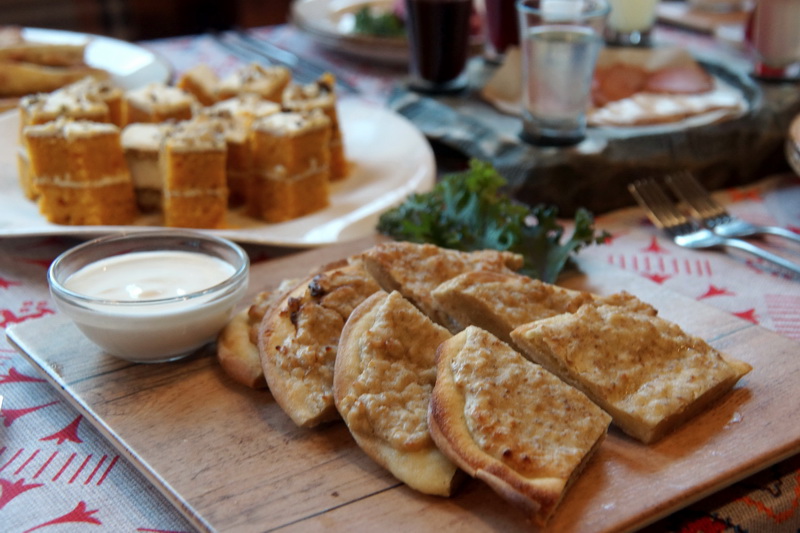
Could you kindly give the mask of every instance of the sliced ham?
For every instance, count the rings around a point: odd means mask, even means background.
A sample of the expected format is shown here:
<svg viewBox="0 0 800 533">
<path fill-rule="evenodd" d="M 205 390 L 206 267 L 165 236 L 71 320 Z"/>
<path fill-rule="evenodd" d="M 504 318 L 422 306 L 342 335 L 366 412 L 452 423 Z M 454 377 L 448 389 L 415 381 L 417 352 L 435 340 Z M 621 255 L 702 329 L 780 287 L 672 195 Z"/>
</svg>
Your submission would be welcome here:
<svg viewBox="0 0 800 533">
<path fill-rule="evenodd" d="M 691 65 L 679 66 L 666 67 L 653 72 L 649 75 L 645 84 L 643 90 L 647 92 L 673 94 L 698 94 L 710 91 L 714 88 L 714 82 L 713 77 L 699 66 Z"/>
</svg>

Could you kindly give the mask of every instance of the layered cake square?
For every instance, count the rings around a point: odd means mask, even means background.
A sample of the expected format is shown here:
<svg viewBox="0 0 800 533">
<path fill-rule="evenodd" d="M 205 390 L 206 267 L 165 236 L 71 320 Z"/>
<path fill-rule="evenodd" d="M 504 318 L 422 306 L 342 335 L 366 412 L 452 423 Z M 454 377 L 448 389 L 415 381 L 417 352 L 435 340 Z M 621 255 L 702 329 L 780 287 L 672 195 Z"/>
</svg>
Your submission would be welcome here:
<svg viewBox="0 0 800 533">
<path fill-rule="evenodd" d="M 310 113 L 281 112 L 255 121 L 252 126 L 251 143 L 253 158 L 253 174 L 247 207 L 250 214 L 269 222 L 287 221 L 321 209 L 330 204 L 330 149 L 331 121 L 323 112 L 317 109 Z"/>
<path fill-rule="evenodd" d="M 28 126 L 23 130 L 29 153 L 30 174 L 39 193 L 38 202 L 40 211 L 51 223 L 75 225 L 123 225 L 132 223 L 137 215 L 137 211 L 133 186 L 121 147 L 119 128 L 112 124 L 61 118 L 44 124 Z"/>
</svg>

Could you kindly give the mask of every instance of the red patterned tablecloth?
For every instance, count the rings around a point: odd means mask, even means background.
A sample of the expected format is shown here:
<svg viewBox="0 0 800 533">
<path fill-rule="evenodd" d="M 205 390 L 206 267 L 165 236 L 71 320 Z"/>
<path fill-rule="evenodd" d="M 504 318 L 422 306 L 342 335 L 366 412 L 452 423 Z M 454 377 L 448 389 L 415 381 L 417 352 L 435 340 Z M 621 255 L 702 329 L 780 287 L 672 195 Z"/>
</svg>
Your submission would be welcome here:
<svg viewBox="0 0 800 533">
<path fill-rule="evenodd" d="M 154 488 L 2 338 L 0 349 L 0 531 L 14 533 L 37 531 L 192 531 L 191 527 Z M 597 224 L 613 235 L 607 245 L 589 248 L 583 253 L 653 280 L 669 288 L 800 341 L 800 277 L 793 278 L 747 256 L 710 251 L 698 252 L 679 249 L 648 223 L 641 210 L 632 208 L 600 216 Z M 800 530 L 800 458 L 795 456 L 666 519 L 653 528 L 690 532 L 733 531 L 767 532 Z M 60 237 L 0 239 L 0 324 L 3 328 L 56 312 L 47 290 L 46 271 L 52 259 L 78 241 Z M 800 232 L 800 178 L 792 175 L 770 177 L 748 188 L 718 192 L 718 196 L 737 214 L 754 222 L 778 224 Z M 365 98 L 381 102 L 400 73 L 396 70 L 359 64 L 323 51 L 289 26 L 256 31 L 300 54 L 333 64 L 364 92 Z M 146 43 L 172 63 L 177 72 L 203 61 L 223 73 L 236 67 L 241 61 L 220 50 L 208 36 L 198 36 Z M 800 247 L 770 237 L 761 244 L 800 263 Z M 270 255 L 270 251 L 254 247 L 253 252 L 261 258 Z"/>
</svg>

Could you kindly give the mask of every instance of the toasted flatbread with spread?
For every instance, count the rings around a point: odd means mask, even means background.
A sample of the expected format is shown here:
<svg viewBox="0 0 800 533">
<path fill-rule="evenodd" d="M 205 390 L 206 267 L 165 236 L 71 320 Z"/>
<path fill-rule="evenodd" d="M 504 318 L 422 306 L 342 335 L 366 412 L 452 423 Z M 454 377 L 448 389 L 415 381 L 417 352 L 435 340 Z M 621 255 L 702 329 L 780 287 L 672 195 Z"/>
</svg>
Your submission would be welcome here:
<svg viewBox="0 0 800 533">
<path fill-rule="evenodd" d="M 612 418 L 580 392 L 540 366 L 529 361 L 509 346 L 482 329 L 471 326 L 440 345 L 437 354 L 437 376 L 430 403 L 429 424 L 432 436 L 440 450 L 468 474 L 484 481 L 500 495 L 522 509 L 534 524 L 543 527 L 570 486 L 606 435 Z"/>
<path fill-rule="evenodd" d="M 650 314 L 633 312 L 623 307 L 610 305 L 592 306 L 582 306 L 576 313 L 560 315 L 521 326 L 511 332 L 511 337 L 526 356 L 582 391 L 613 417 L 614 424 L 631 436 L 645 443 L 656 441 L 731 389 L 752 368 L 746 363 L 731 359 L 713 348 L 703 340 L 685 333 L 678 325 Z"/>
<path fill-rule="evenodd" d="M 447 330 L 435 324 L 396 291 L 390 294 L 380 291 L 366 300 L 351 314 L 342 333 L 334 374 L 334 394 L 336 406 L 355 440 L 364 452 L 411 488 L 427 494 L 450 496 L 459 479 L 457 467 L 435 446 L 428 428 L 427 415 L 430 395 L 436 377 L 435 354 L 437 347 L 451 335 Z"/>
<path fill-rule="evenodd" d="M 277 305 L 290 290 L 296 286 L 299 280 L 283 280 L 276 290 L 262 291 L 256 295 L 252 304 L 235 315 L 223 329 L 217 339 L 217 358 L 222 368 L 232 379 L 250 388 L 261 389 L 267 386 L 258 350 L 258 333 L 262 319 L 272 306 Z"/>
<path fill-rule="evenodd" d="M 462 273 L 476 270 L 485 271 L 510 272 L 522 268 L 523 258 L 518 254 L 488 250 L 465 252 L 447 249 L 428 244 L 417 244 L 405 242 L 391 242 L 378 245 L 365 252 L 362 256 L 368 271 L 386 292 L 398 291 L 434 321 L 456 333 L 462 328 L 450 316 L 439 308 L 432 295 L 433 290 L 442 283 Z"/>
<path fill-rule="evenodd" d="M 5 62 L 0 62 L 0 97 L 20 96 L 42 92 L 50 92 L 66 85 L 81 80 L 89 75 L 98 79 L 107 79 L 111 76 L 106 71 L 83 65 L 66 67 L 54 67 L 27 63 Z"/>
<path fill-rule="evenodd" d="M 622 292 L 607 296 L 600 296 L 584 291 L 570 290 L 513 272 L 471 271 L 457 276 L 439 285 L 432 293 L 437 306 L 463 326 L 474 325 L 490 332 L 504 342 L 511 344 L 510 332 L 517 327 L 527 323 L 565 313 L 574 313 L 584 304 L 608 304 L 625 306 L 631 309 L 656 315 L 656 309 L 628 293 Z"/>
<path fill-rule="evenodd" d="M 310 427 L 339 418 L 333 399 L 333 373 L 341 332 L 351 312 L 364 300 L 380 288 L 367 273 L 358 259 L 331 268 L 313 276 L 290 292 L 264 318 L 260 326 L 258 348 L 266 381 L 275 400 L 297 426 Z"/>
</svg>

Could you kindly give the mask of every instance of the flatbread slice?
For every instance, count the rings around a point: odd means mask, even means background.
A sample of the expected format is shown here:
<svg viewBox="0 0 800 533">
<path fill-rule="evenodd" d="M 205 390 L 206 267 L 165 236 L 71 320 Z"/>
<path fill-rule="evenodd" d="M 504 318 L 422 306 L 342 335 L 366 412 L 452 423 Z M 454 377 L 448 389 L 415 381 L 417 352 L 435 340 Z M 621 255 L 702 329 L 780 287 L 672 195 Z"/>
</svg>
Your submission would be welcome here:
<svg viewBox="0 0 800 533">
<path fill-rule="evenodd" d="M 476 270 L 487 271 L 510 272 L 522 268 L 523 258 L 518 254 L 488 250 L 464 252 L 442 248 L 429 244 L 417 244 L 406 242 L 391 242 L 378 245 L 365 252 L 362 256 L 368 271 L 386 292 L 398 291 L 415 305 L 435 322 L 455 332 L 463 329 L 450 316 L 439 308 L 431 293 L 440 284 L 462 273 Z"/>
<path fill-rule="evenodd" d="M 262 319 L 273 306 L 278 304 L 290 290 L 294 288 L 300 280 L 289 279 L 284 281 L 274 290 L 259 291 L 250 306 L 237 313 L 221 331 L 217 340 L 217 358 L 222 368 L 234 381 L 251 388 L 262 389 L 267 387 L 258 349 L 258 333 Z"/>
<path fill-rule="evenodd" d="M 699 338 L 686 333 L 677 325 L 654 315 L 633 312 L 617 305 L 582 306 L 576 313 L 560 315 L 521 326 L 511 332 L 511 337 L 526 356 L 582 391 L 613 417 L 614 424 L 631 436 L 645 443 L 651 443 L 659 439 L 728 391 L 752 368 L 749 364 L 727 357 Z"/>
<path fill-rule="evenodd" d="M 333 373 L 341 332 L 350 314 L 364 299 L 380 289 L 366 272 L 358 259 L 313 276 L 290 292 L 262 321 L 258 341 L 259 352 L 266 381 L 275 400 L 291 419 L 300 427 L 312 427 L 338 418 L 333 398 Z"/>
<path fill-rule="evenodd" d="M 367 455 L 413 489 L 430 495 L 450 496 L 459 480 L 457 467 L 441 453 L 432 440 L 427 422 L 428 404 L 436 376 L 435 353 L 440 343 L 451 336 L 447 330 L 435 324 L 396 291 L 390 294 L 380 291 L 366 300 L 352 313 L 344 328 L 335 367 L 334 392 L 336 405 L 356 442 Z"/>
<path fill-rule="evenodd" d="M 588 292 L 567 289 L 514 272 L 472 271 L 457 276 L 439 285 L 432 293 L 437 306 L 463 326 L 474 325 L 490 332 L 504 342 L 513 344 L 509 333 L 520 325 L 565 313 L 573 313 L 586 304 L 605 304 L 622 305 L 638 311 L 656 314 L 655 309 L 628 293 L 622 292 L 608 296 L 598 296 Z"/>
<path fill-rule="evenodd" d="M 530 362 L 512 348 L 484 330 L 471 326 L 440 345 L 437 354 L 437 380 L 432 393 L 429 412 L 429 426 L 434 440 L 440 449 L 465 472 L 484 481 L 500 495 L 524 511 L 533 523 L 539 526 L 545 525 L 572 482 L 578 475 L 606 435 L 612 418 L 581 393 L 538 365 Z"/>
</svg>

